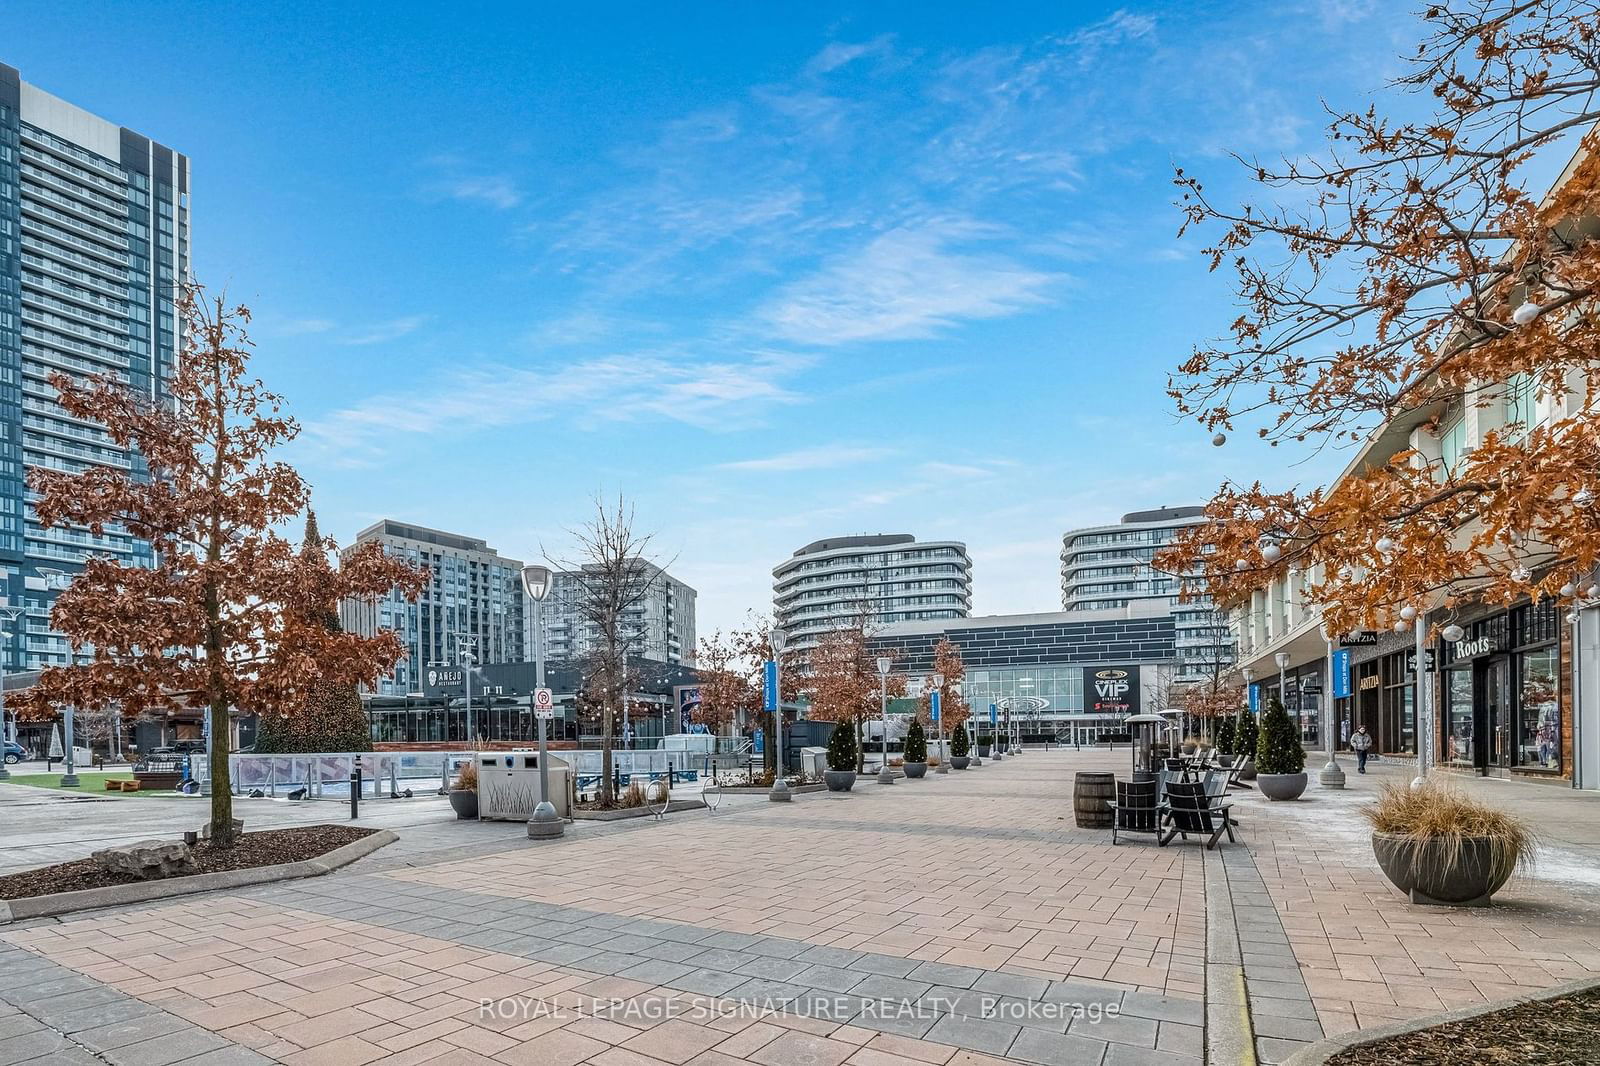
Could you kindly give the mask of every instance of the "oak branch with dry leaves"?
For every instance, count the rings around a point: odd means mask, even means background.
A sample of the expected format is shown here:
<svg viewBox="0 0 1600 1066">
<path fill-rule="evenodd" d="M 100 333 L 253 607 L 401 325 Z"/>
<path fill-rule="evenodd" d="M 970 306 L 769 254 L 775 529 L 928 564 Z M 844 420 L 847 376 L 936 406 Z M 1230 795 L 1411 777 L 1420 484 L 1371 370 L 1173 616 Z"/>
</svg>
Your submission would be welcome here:
<svg viewBox="0 0 1600 1066">
<path fill-rule="evenodd" d="M 865 746 L 864 742 L 865 722 L 878 717 L 882 709 L 882 692 L 892 699 L 905 693 L 905 678 L 891 672 L 886 680 L 880 679 L 876 664 L 877 654 L 871 650 L 866 610 L 860 610 L 850 623 L 823 634 L 809 654 L 809 672 L 802 682 L 813 697 L 809 716 L 815 720 L 852 723 L 857 733 L 856 757 L 858 773 L 864 769 Z"/>
<path fill-rule="evenodd" d="M 1289 568 L 1315 576 L 1307 592 L 1334 631 L 1390 624 L 1401 606 L 1510 601 L 1589 584 L 1600 553 L 1600 419 L 1596 419 L 1600 333 L 1594 298 L 1600 282 L 1600 103 L 1600 16 L 1592 3 L 1455 0 L 1425 12 L 1426 34 L 1396 92 L 1433 95 L 1432 117 L 1422 122 L 1390 121 L 1373 108 L 1334 116 L 1325 152 L 1281 164 L 1245 159 L 1264 201 L 1232 209 L 1213 203 L 1197 178 L 1178 172 L 1186 226 L 1216 231 L 1210 264 L 1234 270 L 1242 311 L 1225 339 L 1195 351 L 1169 383 L 1180 412 L 1221 435 L 1248 421 L 1272 444 L 1346 448 L 1354 454 L 1346 474 L 1327 489 L 1272 491 L 1260 484 L 1225 484 L 1206 509 L 1214 523 L 1190 528 L 1158 562 L 1169 573 L 1203 572 L 1192 592 L 1209 591 L 1223 607 L 1239 603 Z M 1494 412 L 1478 446 L 1458 456 L 1437 437 L 1456 417 Z M 1415 422 L 1419 435 L 1365 457 L 1378 430 Z M 1570 157 L 1572 161 L 1550 192 L 1532 173 Z"/>
<path fill-rule="evenodd" d="M 297 436 L 298 424 L 282 411 L 282 400 L 249 375 L 248 313 L 190 288 L 180 302 L 185 327 L 182 356 L 160 397 L 132 390 L 121 377 L 56 374 L 51 379 L 69 416 L 99 423 L 119 447 L 134 447 L 149 465 L 148 479 L 108 465 L 75 472 L 34 468 L 28 473 L 41 525 L 84 527 L 97 536 L 118 531 L 150 543 L 155 561 L 150 568 L 126 564 L 109 555 L 91 555 L 52 608 L 51 623 L 87 661 L 46 668 L 21 698 L 25 715 L 47 716 L 64 706 L 120 709 L 129 716 L 176 705 L 204 707 L 209 717 L 213 841 L 227 847 L 234 839 L 228 767 L 229 713 L 295 714 L 318 685 L 373 684 L 405 655 L 402 644 L 391 630 L 367 638 L 326 624 L 340 599 L 384 596 L 397 587 L 413 600 L 421 591 L 426 573 L 385 555 L 377 544 L 351 552 L 337 569 L 313 565 L 320 553 L 303 554 L 274 528 L 306 508 L 308 488 L 295 469 L 270 457 L 275 448 Z"/>
<path fill-rule="evenodd" d="M 692 718 L 718 734 L 729 727 L 748 728 L 766 724 L 764 716 L 764 663 L 772 657 L 769 620 L 752 612 L 746 625 L 724 634 L 720 631 L 701 639 L 695 662 L 699 677 L 700 703 Z M 803 679 L 802 658 L 797 651 L 785 651 L 779 677 L 783 702 L 790 705 L 798 700 Z M 776 744 L 767 744 L 764 748 L 769 770 L 776 766 Z"/>
</svg>

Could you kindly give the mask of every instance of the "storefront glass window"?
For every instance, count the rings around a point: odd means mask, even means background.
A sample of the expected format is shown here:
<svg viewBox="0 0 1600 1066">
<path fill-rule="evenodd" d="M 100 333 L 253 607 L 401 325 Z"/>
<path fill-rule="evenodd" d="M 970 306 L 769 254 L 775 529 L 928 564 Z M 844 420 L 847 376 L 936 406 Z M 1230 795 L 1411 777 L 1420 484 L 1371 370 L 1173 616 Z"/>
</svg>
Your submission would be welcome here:
<svg viewBox="0 0 1600 1066">
<path fill-rule="evenodd" d="M 1560 768 L 1561 742 L 1557 649 L 1551 647 L 1525 653 L 1520 656 L 1519 740 L 1516 755 L 1518 765 L 1556 770 Z"/>
<path fill-rule="evenodd" d="M 1445 759 L 1452 764 L 1469 767 L 1475 764 L 1474 739 L 1473 690 L 1473 673 L 1470 666 L 1447 671 L 1447 701 L 1448 711 Z"/>
</svg>

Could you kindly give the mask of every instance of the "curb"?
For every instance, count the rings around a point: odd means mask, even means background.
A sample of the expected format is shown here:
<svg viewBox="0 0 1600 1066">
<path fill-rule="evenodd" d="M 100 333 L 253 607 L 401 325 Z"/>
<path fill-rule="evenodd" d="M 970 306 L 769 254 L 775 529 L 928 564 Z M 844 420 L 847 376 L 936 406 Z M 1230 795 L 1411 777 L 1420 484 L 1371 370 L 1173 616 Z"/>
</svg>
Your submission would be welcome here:
<svg viewBox="0 0 1600 1066">
<path fill-rule="evenodd" d="M 368 855 L 397 840 L 398 836 L 390 830 L 380 830 L 312 859 L 240 870 L 232 870 L 44 895 L 12 900 L 0 900 L 0 926 L 29 919 L 145 902 L 211 891 L 245 887 L 257 884 L 325 875 Z"/>
<path fill-rule="evenodd" d="M 1295 1053 L 1284 1062 L 1282 1066 L 1320 1066 L 1339 1053 L 1392 1037 L 1410 1034 L 1453 1022 L 1466 1020 L 1518 1006 L 1562 997 L 1600 987 L 1600 979 L 1585 978 L 1521 995 L 1367 1029 L 1354 1031 L 1327 1038 Z"/>
<path fill-rule="evenodd" d="M 1210 1066 L 1255 1066 L 1258 1062 L 1241 949 L 1229 882 L 1220 851 L 1203 851 L 1206 923 L 1205 1009 L 1205 1062 Z"/>
</svg>

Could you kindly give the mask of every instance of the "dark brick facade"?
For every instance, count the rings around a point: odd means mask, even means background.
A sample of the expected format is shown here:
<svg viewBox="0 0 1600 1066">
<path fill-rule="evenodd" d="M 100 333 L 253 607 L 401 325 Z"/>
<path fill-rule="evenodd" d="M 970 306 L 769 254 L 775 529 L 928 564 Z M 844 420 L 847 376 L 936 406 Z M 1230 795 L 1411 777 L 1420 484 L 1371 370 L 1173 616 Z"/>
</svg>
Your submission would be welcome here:
<svg viewBox="0 0 1600 1066">
<path fill-rule="evenodd" d="M 1171 661 L 1175 658 L 1175 630 L 1170 617 L 1107 620 L 1046 622 L 1001 626 L 971 626 L 955 619 L 941 632 L 900 635 L 890 633 L 871 638 L 872 649 L 897 652 L 896 672 L 917 673 L 932 670 L 933 650 L 938 641 L 946 636 L 959 647 L 966 670 L 1049 664 L 1131 663 Z"/>
</svg>

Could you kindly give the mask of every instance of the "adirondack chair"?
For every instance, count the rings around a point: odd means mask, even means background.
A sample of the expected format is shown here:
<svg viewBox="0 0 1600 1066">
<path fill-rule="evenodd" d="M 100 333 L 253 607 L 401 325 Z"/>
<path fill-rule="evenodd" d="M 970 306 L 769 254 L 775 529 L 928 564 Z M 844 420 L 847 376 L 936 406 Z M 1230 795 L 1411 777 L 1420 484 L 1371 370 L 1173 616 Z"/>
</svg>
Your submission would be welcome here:
<svg viewBox="0 0 1600 1066">
<path fill-rule="evenodd" d="M 1243 753 L 1233 755 L 1231 764 L 1226 764 L 1222 767 L 1227 773 L 1227 788 L 1248 788 L 1253 787 L 1241 781 L 1241 776 L 1250 759 L 1250 755 Z"/>
<path fill-rule="evenodd" d="M 1207 796 L 1203 783 L 1175 783 L 1169 786 L 1166 810 L 1166 832 L 1157 839 L 1160 846 L 1165 846 L 1176 836 L 1180 836 L 1186 841 L 1191 833 L 1206 839 L 1206 849 L 1213 849 L 1225 832 L 1230 842 L 1236 842 L 1229 813 L 1230 804 Z"/>
<path fill-rule="evenodd" d="M 1106 803 L 1113 813 L 1112 832 L 1112 844 L 1117 844 L 1119 831 L 1128 832 L 1148 833 L 1159 837 L 1161 815 L 1163 808 L 1158 798 L 1159 782 L 1153 780 L 1136 782 L 1116 782 L 1116 801 Z"/>
</svg>

